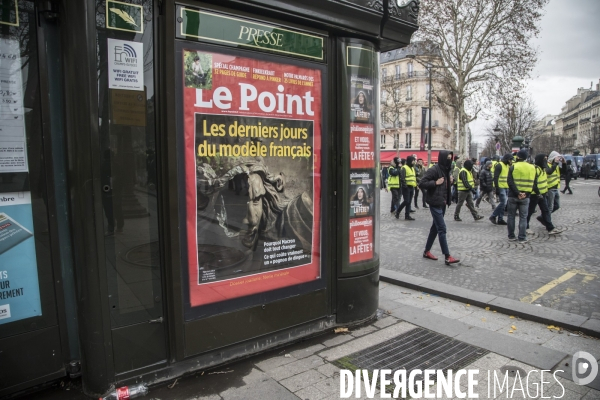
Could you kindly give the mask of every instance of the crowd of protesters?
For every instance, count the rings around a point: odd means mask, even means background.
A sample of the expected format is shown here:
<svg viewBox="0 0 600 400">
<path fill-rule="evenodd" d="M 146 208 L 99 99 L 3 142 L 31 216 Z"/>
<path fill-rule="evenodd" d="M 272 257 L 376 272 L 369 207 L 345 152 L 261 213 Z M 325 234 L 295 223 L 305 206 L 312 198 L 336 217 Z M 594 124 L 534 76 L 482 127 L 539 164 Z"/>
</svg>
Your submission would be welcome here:
<svg viewBox="0 0 600 400">
<path fill-rule="evenodd" d="M 551 235 L 559 234 L 563 231 L 555 227 L 552 221 L 552 213 L 560 209 L 560 191 L 561 174 L 565 179 L 565 188 L 561 192 L 572 194 L 570 183 L 572 172 L 569 163 L 557 152 L 553 151 L 549 155 L 541 154 L 531 157 L 526 150 L 521 150 L 514 154 L 505 154 L 502 158 L 495 156 L 490 159 L 484 158 L 481 163 L 475 159 L 468 159 L 463 162 L 450 151 L 439 151 L 438 163 L 426 169 L 422 159 L 417 159 L 415 154 L 404 159 L 395 156 L 391 166 L 382 168 L 382 187 L 392 192 L 391 212 L 398 220 L 403 210 L 405 221 L 415 221 L 412 215 L 418 207 L 418 197 L 421 192 L 422 207 L 430 210 L 433 220 L 422 257 L 432 260 L 439 259 L 430 252 L 437 237 L 447 265 L 461 261 L 450 255 L 446 235 L 445 213 L 452 203 L 456 204 L 454 211 L 454 221 L 462 222 L 460 215 L 461 209 L 465 204 L 475 221 L 484 219 L 481 208 L 489 206 L 491 210 L 488 219 L 493 224 L 507 227 L 508 240 L 523 243 L 528 242 L 527 235 L 533 233 L 530 229 L 531 217 L 539 207 L 540 212 L 536 219 Z"/>
</svg>

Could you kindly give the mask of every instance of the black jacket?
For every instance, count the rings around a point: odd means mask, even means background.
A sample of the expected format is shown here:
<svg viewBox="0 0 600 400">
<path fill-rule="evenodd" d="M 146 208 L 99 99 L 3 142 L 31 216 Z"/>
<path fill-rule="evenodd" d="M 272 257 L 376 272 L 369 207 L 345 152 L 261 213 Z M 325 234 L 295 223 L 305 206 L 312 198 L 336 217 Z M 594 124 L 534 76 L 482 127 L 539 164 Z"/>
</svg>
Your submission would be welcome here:
<svg viewBox="0 0 600 400">
<path fill-rule="evenodd" d="M 438 159 L 438 164 L 430 168 L 426 171 L 419 184 L 419 188 L 426 193 L 428 203 L 431 207 L 442 208 L 449 205 L 448 199 L 451 199 L 450 168 L 452 160 L 448 160 L 447 158 L 449 154 L 453 157 L 453 152 L 443 150 L 439 152 Z M 445 178 L 444 183 L 440 185 L 436 185 L 436 181 L 441 177 Z"/>
<path fill-rule="evenodd" d="M 493 189 L 494 179 L 491 171 L 485 168 L 480 172 L 480 186 L 481 190 L 485 192 L 492 191 Z"/>
</svg>

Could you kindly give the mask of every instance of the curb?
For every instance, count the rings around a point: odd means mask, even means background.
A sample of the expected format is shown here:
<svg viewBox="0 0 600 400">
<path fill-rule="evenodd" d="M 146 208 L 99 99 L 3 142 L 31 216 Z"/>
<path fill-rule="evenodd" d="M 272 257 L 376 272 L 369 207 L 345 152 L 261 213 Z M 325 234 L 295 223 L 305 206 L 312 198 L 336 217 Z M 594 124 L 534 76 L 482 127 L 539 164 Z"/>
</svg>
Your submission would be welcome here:
<svg viewBox="0 0 600 400">
<path fill-rule="evenodd" d="M 454 300 L 474 305 L 482 308 L 489 307 L 499 312 L 544 324 L 557 326 L 580 332 L 596 338 L 600 338 L 600 319 L 591 318 L 535 305 L 476 291 L 468 291 L 462 288 L 435 281 L 390 270 L 380 269 L 380 280 L 389 283 L 437 295 Z"/>
</svg>

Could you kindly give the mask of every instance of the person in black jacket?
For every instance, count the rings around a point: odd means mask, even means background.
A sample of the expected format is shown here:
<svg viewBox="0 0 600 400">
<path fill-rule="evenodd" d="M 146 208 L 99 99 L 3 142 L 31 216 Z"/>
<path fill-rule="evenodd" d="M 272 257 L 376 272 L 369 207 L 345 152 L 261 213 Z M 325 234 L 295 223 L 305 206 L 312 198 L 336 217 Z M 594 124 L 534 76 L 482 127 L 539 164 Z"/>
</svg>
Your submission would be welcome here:
<svg viewBox="0 0 600 400">
<path fill-rule="evenodd" d="M 438 156 L 438 164 L 428 169 L 421 180 L 419 186 L 422 191 L 427 194 L 427 200 L 429 205 L 429 209 L 433 218 L 433 222 L 427 240 L 423 257 L 432 260 L 439 259 L 430 252 L 436 237 L 439 237 L 440 246 L 442 251 L 445 256 L 445 264 L 448 265 L 460 262 L 461 261 L 451 256 L 448 246 L 446 236 L 446 225 L 444 219 L 445 211 L 451 202 L 451 187 L 453 182 L 451 178 L 450 170 L 453 156 L 453 152 L 442 150 Z"/>
<path fill-rule="evenodd" d="M 572 195 L 572 191 L 570 187 L 570 182 L 572 178 L 573 175 L 572 164 L 571 160 L 567 160 L 566 163 L 567 164 L 565 169 L 564 172 L 565 186 L 564 190 L 560 191 L 564 194 L 568 190 L 570 195 L 571 193 Z"/>
<path fill-rule="evenodd" d="M 491 169 L 492 165 L 492 161 L 487 160 L 484 166 L 480 173 L 480 197 L 477 199 L 476 206 L 478 209 L 482 199 L 486 198 L 492 207 L 493 211 L 496 207 L 494 199 L 494 181 Z"/>
</svg>

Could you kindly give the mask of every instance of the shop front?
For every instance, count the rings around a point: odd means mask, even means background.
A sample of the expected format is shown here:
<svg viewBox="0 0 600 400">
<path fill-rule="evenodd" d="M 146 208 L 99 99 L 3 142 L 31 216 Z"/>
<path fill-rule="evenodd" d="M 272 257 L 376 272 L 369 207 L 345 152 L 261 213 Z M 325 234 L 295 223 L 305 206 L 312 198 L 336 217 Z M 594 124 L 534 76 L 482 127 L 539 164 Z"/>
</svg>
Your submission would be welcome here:
<svg viewBox="0 0 600 400">
<path fill-rule="evenodd" d="M 60 1 L 2 0 L 0 7 L 0 118 L 0 366 L 0 396 L 13 395 L 64 376 L 81 377 L 86 395 L 98 397 L 113 387 L 140 382 L 152 384 L 245 357 L 347 324 L 356 324 L 375 316 L 378 304 L 379 232 L 379 171 L 378 141 L 379 51 L 406 46 L 417 27 L 418 0 L 405 4 L 342 0 L 307 4 L 303 1 L 234 1 L 112 0 Z"/>
</svg>

